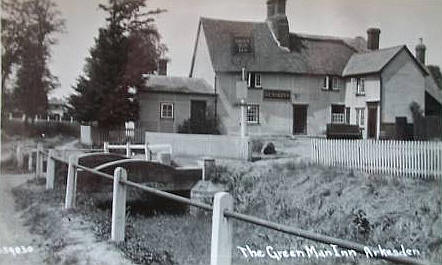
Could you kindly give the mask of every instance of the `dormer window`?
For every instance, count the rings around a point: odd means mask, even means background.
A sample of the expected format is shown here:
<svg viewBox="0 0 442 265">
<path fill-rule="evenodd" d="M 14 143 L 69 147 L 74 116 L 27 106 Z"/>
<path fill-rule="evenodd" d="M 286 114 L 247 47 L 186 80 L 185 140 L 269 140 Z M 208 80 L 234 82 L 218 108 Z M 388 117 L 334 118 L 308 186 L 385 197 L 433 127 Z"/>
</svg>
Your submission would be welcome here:
<svg viewBox="0 0 442 265">
<path fill-rule="evenodd" d="M 234 40 L 234 53 L 250 53 L 252 52 L 251 43 L 251 38 L 247 37 L 235 37 Z"/>
<path fill-rule="evenodd" d="M 262 88 L 261 78 L 261 74 L 257 73 L 250 72 L 248 75 L 248 87 L 251 88 Z"/>
<path fill-rule="evenodd" d="M 323 77 L 322 88 L 324 90 L 328 90 L 332 91 L 335 90 L 339 90 L 340 85 L 340 81 L 339 77 L 335 76 L 332 76 L 328 75 Z"/>
</svg>

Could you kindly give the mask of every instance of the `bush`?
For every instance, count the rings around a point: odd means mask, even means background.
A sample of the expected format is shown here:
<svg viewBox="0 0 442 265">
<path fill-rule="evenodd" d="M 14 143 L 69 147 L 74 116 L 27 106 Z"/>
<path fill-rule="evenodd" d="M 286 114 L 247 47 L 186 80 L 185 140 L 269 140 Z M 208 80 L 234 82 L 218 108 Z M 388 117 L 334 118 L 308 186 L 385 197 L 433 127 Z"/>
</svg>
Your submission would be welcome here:
<svg viewBox="0 0 442 265">
<path fill-rule="evenodd" d="M 178 126 L 178 133 L 191 134 L 212 134 L 219 135 L 220 133 L 218 126 L 218 122 L 219 121 L 214 118 L 208 118 L 210 119 L 194 120 L 190 119 L 186 120 L 182 124 Z"/>
</svg>

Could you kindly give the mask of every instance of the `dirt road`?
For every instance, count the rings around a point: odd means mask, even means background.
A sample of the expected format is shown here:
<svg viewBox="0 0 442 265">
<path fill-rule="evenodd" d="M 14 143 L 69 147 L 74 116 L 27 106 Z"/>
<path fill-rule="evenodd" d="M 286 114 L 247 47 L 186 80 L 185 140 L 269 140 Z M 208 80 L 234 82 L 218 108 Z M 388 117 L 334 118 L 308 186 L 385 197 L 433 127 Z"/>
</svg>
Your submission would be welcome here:
<svg viewBox="0 0 442 265">
<path fill-rule="evenodd" d="M 28 179 L 34 176 L 31 174 L 1 174 L 0 177 L 0 265 L 10 265 L 21 264 L 26 265 L 45 264 L 44 259 L 44 254 L 38 246 L 43 240 L 35 235 L 31 235 L 26 227 L 24 227 L 22 219 L 20 217 L 20 213 L 15 210 L 15 206 L 13 194 L 11 192 L 12 188 L 23 183 Z"/>
</svg>

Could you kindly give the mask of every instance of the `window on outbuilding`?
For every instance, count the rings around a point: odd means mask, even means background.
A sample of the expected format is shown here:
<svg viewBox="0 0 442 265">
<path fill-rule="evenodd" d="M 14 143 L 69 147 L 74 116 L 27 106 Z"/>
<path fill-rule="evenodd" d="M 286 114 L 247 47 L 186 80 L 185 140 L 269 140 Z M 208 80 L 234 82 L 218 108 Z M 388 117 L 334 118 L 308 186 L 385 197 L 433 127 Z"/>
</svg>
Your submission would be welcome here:
<svg viewBox="0 0 442 265">
<path fill-rule="evenodd" d="M 165 103 L 160 103 L 160 118 L 163 119 L 173 119 L 174 117 L 174 105 L 173 103 L 169 103 L 163 102 Z"/>
</svg>

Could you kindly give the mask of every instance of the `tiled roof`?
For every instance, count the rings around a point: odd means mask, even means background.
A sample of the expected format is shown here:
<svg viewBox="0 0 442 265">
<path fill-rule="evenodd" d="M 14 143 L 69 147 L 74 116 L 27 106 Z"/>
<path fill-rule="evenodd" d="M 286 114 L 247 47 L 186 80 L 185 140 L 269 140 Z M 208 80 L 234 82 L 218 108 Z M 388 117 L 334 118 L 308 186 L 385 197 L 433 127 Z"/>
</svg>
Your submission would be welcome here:
<svg viewBox="0 0 442 265">
<path fill-rule="evenodd" d="M 394 47 L 361 53 L 354 54 L 350 59 L 347 64 L 343 72 L 343 76 L 347 76 L 380 72 L 385 65 L 391 60 L 393 59 L 396 54 L 404 48 L 404 46 L 397 46 Z"/>
<path fill-rule="evenodd" d="M 146 75 L 142 76 L 147 80 L 145 82 L 146 86 L 141 91 L 167 92 L 171 93 L 192 94 L 214 94 L 214 88 L 207 82 L 204 79 L 198 78 L 180 77 L 172 76 L 150 75 Z"/>
<path fill-rule="evenodd" d="M 245 22 L 221 20 L 205 18 L 201 18 L 201 23 L 207 42 L 212 63 L 215 71 L 240 71 L 242 67 L 246 66 L 247 70 L 251 71 L 311 74 L 329 74 L 340 75 L 350 57 L 356 52 L 363 50 L 366 45 L 365 40 L 360 37 L 353 39 L 290 33 L 290 50 L 279 46 L 269 26 L 266 22 Z M 250 37 L 252 41 L 252 47 L 253 53 L 243 54 L 233 54 L 233 49 L 234 37 Z"/>
</svg>

